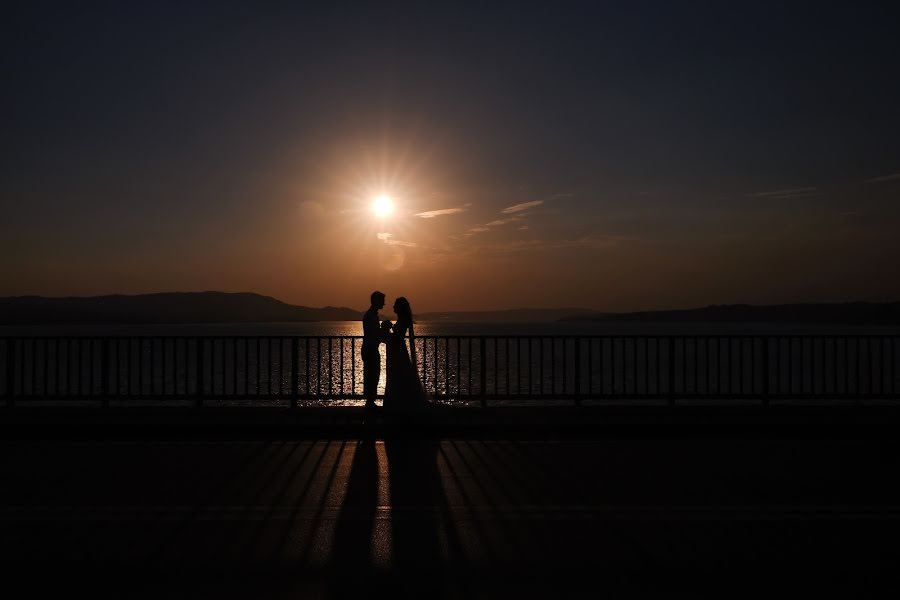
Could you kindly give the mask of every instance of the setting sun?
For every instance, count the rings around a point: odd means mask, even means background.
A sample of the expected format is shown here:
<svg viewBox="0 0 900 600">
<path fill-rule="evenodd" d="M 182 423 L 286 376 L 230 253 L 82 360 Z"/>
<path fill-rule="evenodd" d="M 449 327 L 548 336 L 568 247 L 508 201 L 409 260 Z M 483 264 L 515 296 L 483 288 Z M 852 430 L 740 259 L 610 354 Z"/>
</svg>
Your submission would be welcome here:
<svg viewBox="0 0 900 600">
<path fill-rule="evenodd" d="M 382 218 L 390 215 L 393 211 L 394 207 L 392 199 L 386 195 L 380 195 L 373 200 L 372 209 L 375 215 Z"/>
</svg>

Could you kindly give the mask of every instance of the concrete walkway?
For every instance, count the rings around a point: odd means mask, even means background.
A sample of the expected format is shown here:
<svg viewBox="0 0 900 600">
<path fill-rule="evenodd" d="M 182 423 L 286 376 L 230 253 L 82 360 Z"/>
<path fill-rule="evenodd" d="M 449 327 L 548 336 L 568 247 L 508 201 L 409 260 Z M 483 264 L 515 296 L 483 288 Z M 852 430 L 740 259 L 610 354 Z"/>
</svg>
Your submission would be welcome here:
<svg viewBox="0 0 900 600">
<path fill-rule="evenodd" d="M 680 434 L 712 429 L 759 431 L 766 428 L 821 431 L 834 430 L 846 432 L 851 429 L 887 430 L 891 436 L 900 431 L 900 402 L 861 405 L 851 402 L 829 403 L 804 401 L 800 403 L 775 403 L 767 407 L 754 403 L 720 402 L 668 405 L 613 404 L 596 406 L 559 406 L 473 407 L 440 406 L 412 415 L 389 415 L 379 408 L 372 415 L 360 407 L 259 407 L 212 405 L 203 407 L 181 406 L 118 406 L 106 409 L 94 406 L 64 407 L 20 404 L 13 408 L 0 408 L 0 436 L 69 435 L 74 433 L 127 435 L 143 433 L 252 432 L 330 435 L 402 435 L 408 433 L 438 435 L 538 435 L 562 433 L 593 436 L 599 434 L 631 432 L 674 431 Z"/>
<path fill-rule="evenodd" d="M 374 592 L 395 597 L 599 597 L 610 592 L 733 595 L 737 592 L 769 593 L 779 577 L 778 590 L 842 589 L 864 597 L 867 586 L 895 582 L 900 549 L 900 488 L 895 483 L 900 444 L 890 438 L 690 435 L 509 438 L 503 435 L 351 437 L 197 433 L 148 437 L 8 439 L 0 444 L 0 558 L 7 580 L 22 580 L 36 594 L 84 591 L 112 597 L 368 597 Z"/>
</svg>

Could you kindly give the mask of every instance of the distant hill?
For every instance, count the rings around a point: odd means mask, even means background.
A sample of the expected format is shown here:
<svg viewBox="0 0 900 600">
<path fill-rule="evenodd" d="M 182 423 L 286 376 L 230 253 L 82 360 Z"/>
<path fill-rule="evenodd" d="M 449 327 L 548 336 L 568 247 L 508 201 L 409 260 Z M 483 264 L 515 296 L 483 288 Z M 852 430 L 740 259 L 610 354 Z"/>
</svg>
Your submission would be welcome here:
<svg viewBox="0 0 900 600">
<path fill-rule="evenodd" d="M 138 295 L 54 298 L 30 296 L 0 298 L 0 325 L 15 325 L 85 323 L 140 324 L 173 323 L 305 322 L 359 320 L 363 316 L 361 311 L 345 307 L 316 308 L 287 304 L 274 298 L 251 293 L 202 292 L 175 292 Z M 862 325 L 900 325 L 900 302 L 877 303 L 853 302 L 829 304 L 741 305 L 713 305 L 701 308 L 620 313 L 601 313 L 583 308 L 532 309 L 528 308 L 491 311 L 454 311 L 418 313 L 414 317 L 421 322 L 495 323 L 571 321 L 592 322 L 688 322 L 857 324 Z"/>
<path fill-rule="evenodd" d="M 200 292 L 192 293 L 177 292 L 140 295 L 117 295 L 86 297 L 53 298 L 30 296 L 0 298 L 0 324 L 15 325 L 77 323 L 121 323 L 138 324 L 171 323 L 277 322 L 357 320 L 361 318 L 362 312 L 350 308 L 340 307 L 312 308 L 287 304 L 273 298 L 251 293 Z"/>
<path fill-rule="evenodd" d="M 750 305 L 713 305 L 701 308 L 681 310 L 646 311 L 642 312 L 576 315 L 560 319 L 567 321 L 640 322 L 732 322 L 842 324 L 871 325 L 900 325 L 900 302 L 873 303 L 863 302 L 851 302 L 849 303 L 815 304 L 791 304 L 762 306 Z"/>
<path fill-rule="evenodd" d="M 580 315 L 598 315 L 595 310 L 583 308 L 566 308 L 544 309 L 521 308 L 495 311 L 458 311 L 419 313 L 414 316 L 417 321 L 442 322 L 459 322 L 463 323 L 484 322 L 548 322 L 557 321 L 568 318 L 576 318 Z"/>
</svg>

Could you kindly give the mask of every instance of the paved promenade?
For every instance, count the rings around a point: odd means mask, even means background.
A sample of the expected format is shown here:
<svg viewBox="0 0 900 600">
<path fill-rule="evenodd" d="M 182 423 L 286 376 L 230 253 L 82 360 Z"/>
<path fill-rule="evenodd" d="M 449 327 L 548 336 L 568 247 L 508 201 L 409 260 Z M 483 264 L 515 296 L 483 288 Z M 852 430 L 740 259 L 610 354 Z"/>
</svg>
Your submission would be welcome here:
<svg viewBox="0 0 900 600">
<path fill-rule="evenodd" d="M 890 435 L 817 435 L 814 430 L 792 434 L 716 429 L 671 431 L 667 434 L 539 435 L 417 435 L 414 430 L 398 435 L 383 428 L 372 436 L 253 433 L 181 433 L 129 435 L 8 436 L 0 447 L 0 559 L 9 577 L 23 580 L 33 592 L 89 590 L 111 597 L 356 597 L 374 591 L 401 597 L 548 597 L 561 594 L 594 598 L 608 591 L 704 593 L 767 590 L 780 575 L 799 590 L 822 586 L 853 591 L 893 579 L 900 550 L 900 490 L 895 482 L 900 446 Z"/>
</svg>

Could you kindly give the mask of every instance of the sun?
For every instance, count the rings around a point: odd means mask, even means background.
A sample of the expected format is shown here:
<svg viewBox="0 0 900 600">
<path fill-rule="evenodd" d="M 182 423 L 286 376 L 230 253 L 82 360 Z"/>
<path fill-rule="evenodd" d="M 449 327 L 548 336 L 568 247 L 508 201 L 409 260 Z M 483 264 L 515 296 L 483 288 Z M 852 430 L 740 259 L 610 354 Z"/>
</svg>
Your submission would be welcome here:
<svg viewBox="0 0 900 600">
<path fill-rule="evenodd" d="M 386 195 L 378 195 L 373 201 L 371 207 L 373 212 L 377 217 L 382 218 L 389 216 L 394 211 L 394 205 L 392 199 Z"/>
</svg>

